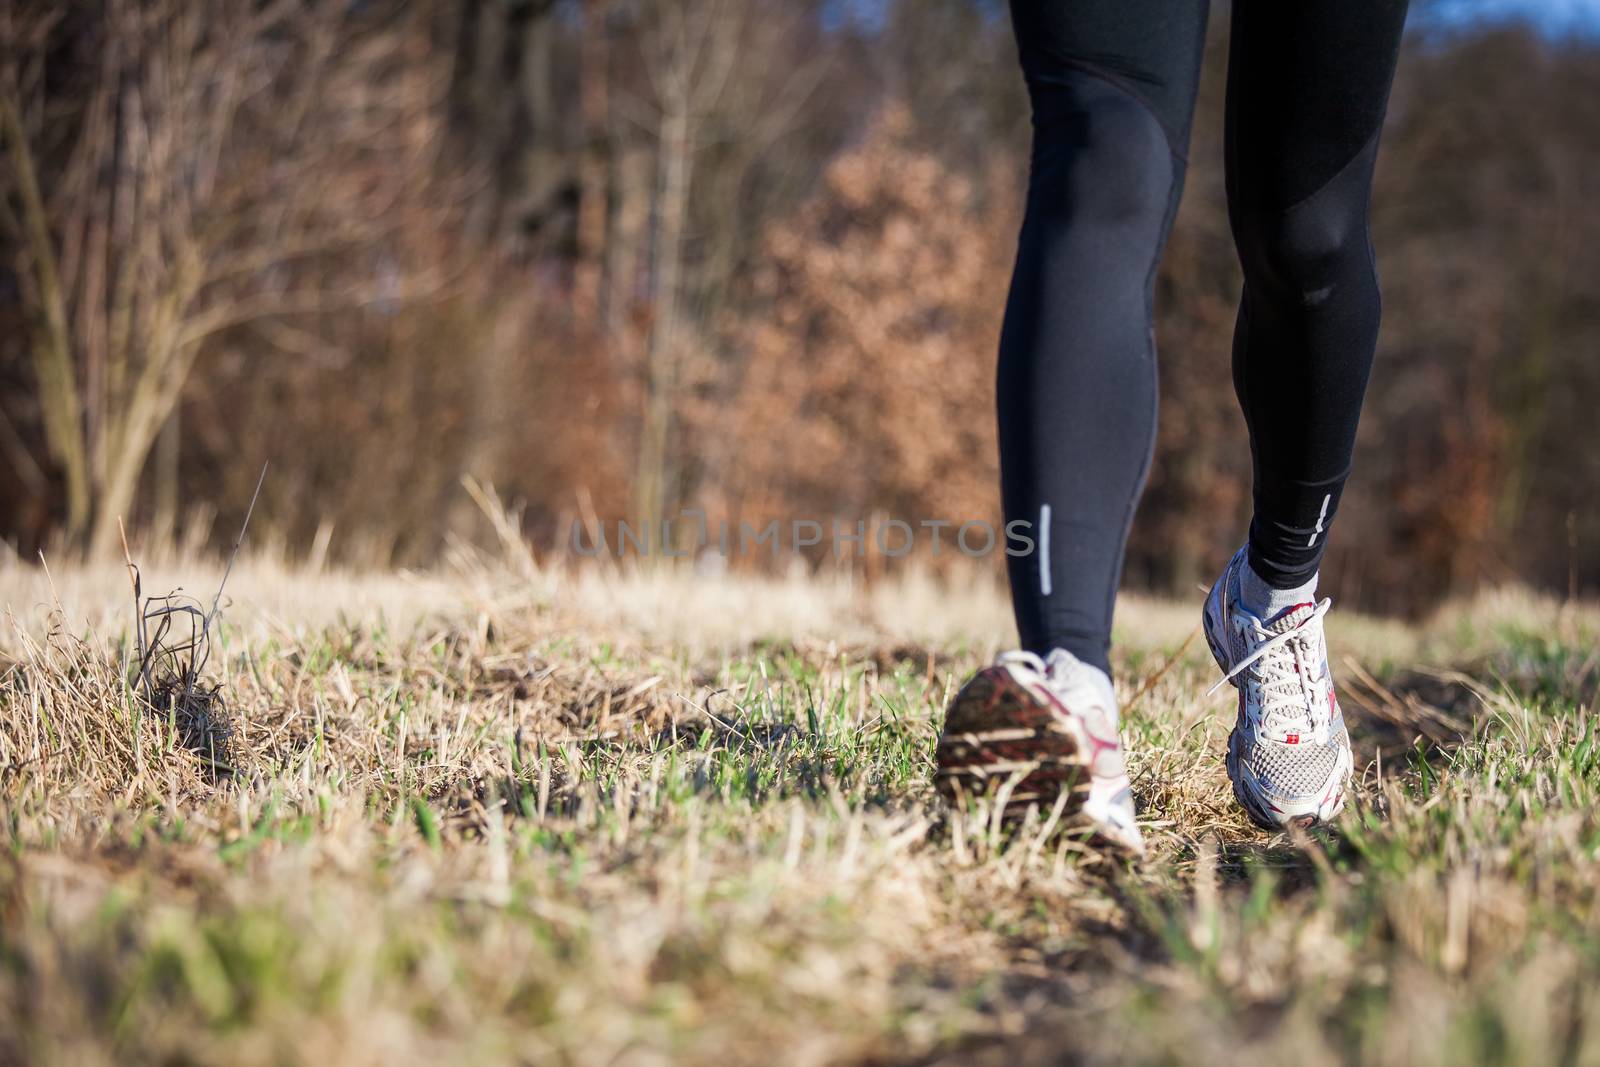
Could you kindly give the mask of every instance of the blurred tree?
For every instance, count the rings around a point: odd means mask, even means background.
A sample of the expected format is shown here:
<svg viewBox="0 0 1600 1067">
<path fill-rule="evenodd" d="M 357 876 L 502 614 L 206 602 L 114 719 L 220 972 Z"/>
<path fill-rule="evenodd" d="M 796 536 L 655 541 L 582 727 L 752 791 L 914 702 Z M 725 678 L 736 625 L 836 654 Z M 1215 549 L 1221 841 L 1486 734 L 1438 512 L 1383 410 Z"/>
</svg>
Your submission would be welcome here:
<svg viewBox="0 0 1600 1067">
<path fill-rule="evenodd" d="M 747 219 L 727 209 L 739 203 L 771 151 L 805 118 L 829 63 L 826 51 L 789 51 L 817 40 L 816 15 L 807 5 L 728 2 L 724 0 L 663 0 L 643 7 L 635 27 L 644 81 L 622 99 L 634 122 L 652 136 L 656 156 L 648 282 L 649 320 L 641 348 L 642 415 L 633 514 L 654 529 L 672 498 L 684 492 L 673 437 L 691 361 L 699 360 L 702 374 L 717 362 L 712 328 L 739 264 L 753 247 Z M 774 58 L 794 54 L 799 61 L 775 66 Z"/>
<path fill-rule="evenodd" d="M 406 300 L 424 281 L 394 268 L 367 273 L 360 284 L 301 285 L 294 264 L 332 255 L 362 256 L 381 244 L 401 217 L 394 209 L 405 194 L 368 162 L 363 182 L 327 183 L 330 173 L 354 173 L 356 161 L 431 149 L 391 121 L 418 97 L 399 56 L 385 48 L 341 48 L 349 15 L 344 5 L 229 1 L 206 5 L 112 0 L 88 10 L 17 0 L 0 17 L 0 133 L 7 147 L 0 223 L 12 241 L 14 269 L 31 326 L 30 345 L 46 441 L 66 489 L 65 533 L 72 544 L 94 554 L 114 544 L 117 520 L 129 511 L 155 437 L 174 409 L 201 351 L 220 332 L 262 319 Z M 384 85 L 397 91 L 385 100 L 373 92 Z"/>
<path fill-rule="evenodd" d="M 910 145 L 912 122 L 907 108 L 885 108 L 860 144 L 835 159 L 814 198 L 770 229 L 756 285 L 763 313 L 740 323 L 734 338 L 743 371 L 731 396 L 697 407 L 700 448 L 727 451 L 717 483 L 704 487 L 712 517 L 758 522 L 838 516 L 851 522 L 878 511 L 899 519 L 999 519 L 993 407 L 993 348 L 1003 305 L 1007 275 L 994 267 L 1010 256 L 1018 202 L 984 217 L 971 211 L 978 186 L 937 158 Z"/>
</svg>

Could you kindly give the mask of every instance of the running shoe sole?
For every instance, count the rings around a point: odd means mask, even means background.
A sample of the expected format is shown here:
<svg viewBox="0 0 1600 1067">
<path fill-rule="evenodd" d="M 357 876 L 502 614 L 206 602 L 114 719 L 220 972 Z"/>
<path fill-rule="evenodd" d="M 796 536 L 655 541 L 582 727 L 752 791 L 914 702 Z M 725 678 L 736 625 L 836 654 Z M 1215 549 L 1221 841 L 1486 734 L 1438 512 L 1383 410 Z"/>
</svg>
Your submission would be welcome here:
<svg viewBox="0 0 1600 1067">
<path fill-rule="evenodd" d="M 1009 670 L 995 665 L 978 672 L 951 703 L 937 749 L 936 787 L 948 802 L 959 805 L 968 797 L 981 796 L 1018 777 L 1008 802 L 1019 816 L 1033 802 L 1048 810 L 1065 790 L 1070 796 L 1067 814 L 1079 811 L 1090 787 L 1077 738 L 1046 702 L 1017 682 Z"/>
</svg>

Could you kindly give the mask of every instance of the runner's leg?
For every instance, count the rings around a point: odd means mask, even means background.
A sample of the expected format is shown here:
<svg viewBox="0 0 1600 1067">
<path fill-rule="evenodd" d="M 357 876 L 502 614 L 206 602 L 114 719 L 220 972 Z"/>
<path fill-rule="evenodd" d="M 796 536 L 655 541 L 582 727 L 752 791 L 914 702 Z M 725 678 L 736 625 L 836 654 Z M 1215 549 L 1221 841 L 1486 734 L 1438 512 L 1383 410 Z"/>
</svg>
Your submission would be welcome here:
<svg viewBox="0 0 1600 1067">
<path fill-rule="evenodd" d="M 997 384 L 1003 500 L 1006 520 L 1032 523 L 1035 552 L 1009 559 L 1011 588 L 1023 649 L 1043 654 L 1057 646 L 1106 671 L 1112 614 L 1127 533 L 1154 447 L 1157 389 L 1151 306 L 1155 270 L 1181 193 L 1190 122 L 1204 42 L 1206 0 L 1012 0 L 1012 16 L 1033 110 L 1033 145 L 1027 204 L 1001 338 Z"/>
<path fill-rule="evenodd" d="M 1405 18 L 1405 0 L 1379 0 L 1354 6 L 1345 0 L 1234 0 L 1232 19 L 1226 138 L 1229 208 L 1245 280 L 1233 351 L 1234 385 L 1250 431 L 1254 471 L 1254 515 L 1249 534 L 1248 565 L 1268 585 L 1285 590 L 1303 585 L 1315 576 L 1351 463 L 1359 415 L 1372 363 L 1379 321 L 1379 294 L 1367 219 L 1373 167 Z"/>
</svg>

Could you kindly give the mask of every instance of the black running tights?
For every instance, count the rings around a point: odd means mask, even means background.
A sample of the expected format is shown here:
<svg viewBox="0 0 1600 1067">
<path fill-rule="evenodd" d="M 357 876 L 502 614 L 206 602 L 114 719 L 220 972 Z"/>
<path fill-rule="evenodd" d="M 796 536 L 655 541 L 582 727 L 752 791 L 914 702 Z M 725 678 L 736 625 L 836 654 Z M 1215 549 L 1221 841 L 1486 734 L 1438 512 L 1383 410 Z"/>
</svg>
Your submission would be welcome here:
<svg viewBox="0 0 1600 1067">
<path fill-rule="evenodd" d="M 1157 391 L 1151 305 L 1156 267 L 1179 200 L 1207 16 L 1207 0 L 1012 0 L 1012 17 L 1032 105 L 1033 147 L 1026 209 L 1000 343 L 998 402 L 1005 519 L 1032 523 L 1035 551 L 1009 559 L 1011 586 L 1023 647 L 1040 652 L 1062 646 L 1087 662 L 1106 668 L 1113 606 L 1127 534 L 1154 448 Z M 1254 476 L 1248 559 L 1259 575 L 1282 589 L 1302 584 L 1316 572 L 1350 464 L 1379 323 L 1379 295 L 1368 226 L 1368 190 L 1405 16 L 1405 0 L 1233 0 L 1225 137 L 1228 208 L 1245 281 L 1232 354 L 1235 389 L 1249 430 Z"/>
</svg>

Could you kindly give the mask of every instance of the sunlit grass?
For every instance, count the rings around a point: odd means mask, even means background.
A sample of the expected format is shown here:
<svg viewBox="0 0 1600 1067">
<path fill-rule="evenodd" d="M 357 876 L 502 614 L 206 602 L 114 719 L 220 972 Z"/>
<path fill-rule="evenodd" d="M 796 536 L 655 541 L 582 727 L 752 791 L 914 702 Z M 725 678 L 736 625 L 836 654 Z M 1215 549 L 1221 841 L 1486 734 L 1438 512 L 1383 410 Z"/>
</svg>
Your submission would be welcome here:
<svg viewBox="0 0 1600 1067">
<path fill-rule="evenodd" d="M 929 788 L 933 743 L 949 694 L 1005 637 L 1003 599 L 984 582 L 941 590 L 921 578 L 862 591 L 838 580 L 745 582 L 656 575 L 514 574 L 468 560 L 440 577 L 308 575 L 258 560 L 241 568 L 213 664 L 237 732 L 232 774 L 218 775 L 128 688 L 126 579 L 116 570 L 0 573 L 12 610 L 0 707 L 0 1062 L 703 1063 L 969 1062 L 1584 1063 L 1600 1058 L 1600 839 L 1599 613 L 1508 593 L 1453 607 L 1418 628 L 1334 615 L 1331 638 L 1362 771 L 1355 802 L 1335 832 L 1296 838 L 1260 835 L 1233 808 L 1220 758 L 1233 704 L 1203 696 L 1215 673 L 1190 635 L 1194 605 L 1130 601 L 1119 617 L 1118 677 L 1149 859 L 1137 865 L 1099 853 L 1039 812 L 1003 831 L 991 805 L 949 815 Z M 182 583 L 203 588 L 216 568 L 194 563 Z"/>
</svg>

